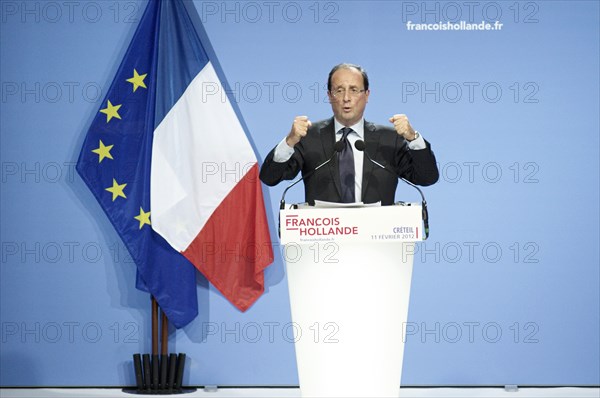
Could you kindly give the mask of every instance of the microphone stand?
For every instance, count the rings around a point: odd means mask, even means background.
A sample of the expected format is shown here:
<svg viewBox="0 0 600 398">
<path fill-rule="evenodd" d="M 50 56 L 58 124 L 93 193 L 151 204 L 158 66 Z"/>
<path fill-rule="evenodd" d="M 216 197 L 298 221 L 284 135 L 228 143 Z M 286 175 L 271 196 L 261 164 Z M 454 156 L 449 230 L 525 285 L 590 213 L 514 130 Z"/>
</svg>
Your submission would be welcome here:
<svg viewBox="0 0 600 398">
<path fill-rule="evenodd" d="M 397 178 L 416 189 L 419 193 L 422 199 L 422 217 L 424 228 L 424 241 L 429 237 L 429 227 L 428 214 L 427 203 L 424 195 L 421 189 L 417 186 L 411 182 L 400 176 L 395 172 L 388 167 L 378 162 L 371 158 L 369 154 L 366 150 L 366 145 L 363 140 L 357 140 L 355 143 L 355 148 L 360 151 L 364 153 L 371 162 L 381 168 L 393 174 Z"/>
<path fill-rule="evenodd" d="M 285 197 L 289 189 L 313 174 L 324 166 L 331 162 L 338 152 L 339 153 L 344 148 L 344 144 L 340 141 L 339 141 L 334 144 L 334 151 L 331 157 L 303 176 L 291 184 L 283 191 L 282 196 L 280 202 L 280 210 L 285 210 Z M 281 236 L 281 224 L 280 215 L 279 213 L 278 222 L 278 232 L 280 238 Z"/>
</svg>

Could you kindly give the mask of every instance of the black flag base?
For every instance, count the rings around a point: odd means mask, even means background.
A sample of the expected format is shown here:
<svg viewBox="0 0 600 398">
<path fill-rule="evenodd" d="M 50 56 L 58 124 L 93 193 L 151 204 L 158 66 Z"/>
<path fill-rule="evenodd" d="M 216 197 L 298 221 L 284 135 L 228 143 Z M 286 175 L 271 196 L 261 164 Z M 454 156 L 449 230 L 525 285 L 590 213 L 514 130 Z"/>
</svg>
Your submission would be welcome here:
<svg viewBox="0 0 600 398">
<path fill-rule="evenodd" d="M 182 353 L 178 355 L 173 353 L 168 356 L 167 355 L 133 354 L 133 360 L 136 383 L 136 387 L 132 388 L 123 388 L 123 392 L 134 394 L 158 395 L 181 394 L 195 392 L 196 388 L 183 388 L 182 384 L 185 364 L 186 354 Z"/>
</svg>

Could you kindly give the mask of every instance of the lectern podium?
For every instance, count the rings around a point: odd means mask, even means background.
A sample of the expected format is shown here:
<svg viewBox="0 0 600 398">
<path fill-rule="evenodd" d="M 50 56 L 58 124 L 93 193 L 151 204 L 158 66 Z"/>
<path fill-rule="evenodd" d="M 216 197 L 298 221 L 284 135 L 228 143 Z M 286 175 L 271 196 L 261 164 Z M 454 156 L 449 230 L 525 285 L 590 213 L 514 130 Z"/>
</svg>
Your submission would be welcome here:
<svg viewBox="0 0 600 398">
<path fill-rule="evenodd" d="M 413 204 L 409 206 L 395 206 L 352 208 L 311 208 L 280 210 L 281 241 L 284 246 L 300 388 L 303 397 L 398 397 L 404 350 L 405 326 L 407 318 L 415 242 L 423 238 L 421 206 Z"/>
</svg>

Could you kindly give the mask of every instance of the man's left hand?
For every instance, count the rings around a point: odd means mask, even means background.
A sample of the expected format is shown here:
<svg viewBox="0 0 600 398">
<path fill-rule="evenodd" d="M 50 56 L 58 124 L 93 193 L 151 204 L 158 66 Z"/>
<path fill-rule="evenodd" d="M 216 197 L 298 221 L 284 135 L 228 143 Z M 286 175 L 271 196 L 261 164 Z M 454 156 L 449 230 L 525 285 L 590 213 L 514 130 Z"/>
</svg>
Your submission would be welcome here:
<svg viewBox="0 0 600 398">
<path fill-rule="evenodd" d="M 406 115 L 402 114 L 396 114 L 390 118 L 389 121 L 394 124 L 394 127 L 398 134 L 405 138 L 408 141 L 413 141 L 416 137 L 416 133 L 410 124 Z"/>
</svg>

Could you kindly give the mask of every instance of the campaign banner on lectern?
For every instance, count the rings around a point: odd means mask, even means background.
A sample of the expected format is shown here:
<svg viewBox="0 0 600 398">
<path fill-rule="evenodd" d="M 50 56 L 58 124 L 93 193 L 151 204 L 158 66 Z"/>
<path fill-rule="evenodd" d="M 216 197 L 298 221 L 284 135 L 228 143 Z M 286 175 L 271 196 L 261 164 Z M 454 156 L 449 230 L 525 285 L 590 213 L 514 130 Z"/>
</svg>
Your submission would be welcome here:
<svg viewBox="0 0 600 398">
<path fill-rule="evenodd" d="M 326 242 L 412 242 L 422 240 L 423 233 L 421 205 L 412 204 L 408 206 L 394 206 L 354 208 L 329 208 L 307 207 L 300 209 L 286 209 L 280 211 L 281 243 Z"/>
</svg>

